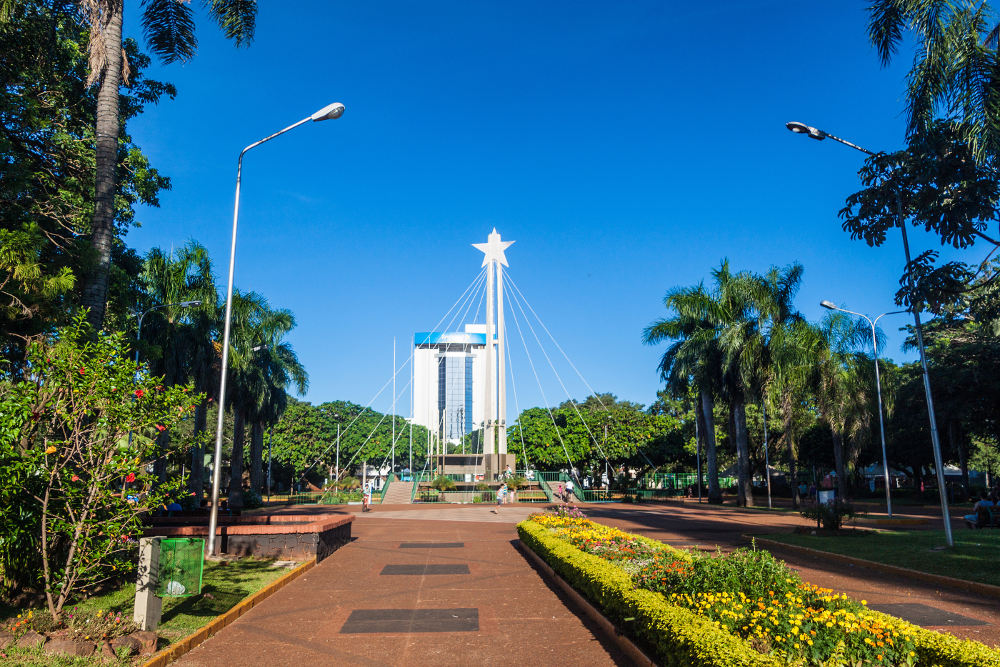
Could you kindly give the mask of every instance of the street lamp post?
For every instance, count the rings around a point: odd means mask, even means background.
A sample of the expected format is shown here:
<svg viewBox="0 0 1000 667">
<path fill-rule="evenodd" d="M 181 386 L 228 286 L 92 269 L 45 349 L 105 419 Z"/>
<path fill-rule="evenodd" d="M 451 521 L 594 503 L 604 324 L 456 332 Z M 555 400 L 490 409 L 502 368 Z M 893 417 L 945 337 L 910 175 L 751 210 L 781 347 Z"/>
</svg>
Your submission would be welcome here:
<svg viewBox="0 0 1000 667">
<path fill-rule="evenodd" d="M 880 428 L 883 470 L 888 518 L 892 518 L 892 510 L 889 472 L 888 472 L 883 411 L 880 383 L 880 373 L 878 359 L 876 324 L 878 320 L 887 315 L 899 314 L 908 312 L 904 310 L 887 312 L 877 316 L 873 319 L 861 313 L 838 307 L 828 300 L 823 300 L 820 305 L 827 309 L 840 311 L 864 318 L 870 324 L 872 332 L 877 394 L 878 400 L 878 412 Z"/>
<path fill-rule="evenodd" d="M 218 516 L 219 489 L 221 477 L 221 460 L 228 362 L 236 244 L 239 210 L 242 161 L 244 156 L 248 151 L 289 131 L 309 121 L 319 121 L 339 118 L 346 108 L 340 103 L 333 103 L 319 110 L 313 114 L 273 134 L 247 146 L 241 151 L 238 160 L 230 255 L 222 348 L 222 352 L 216 440 L 215 444 L 211 510 L 210 514 L 207 550 L 209 555 L 214 555 L 215 551 Z"/>
<path fill-rule="evenodd" d="M 917 307 L 911 307 L 910 311 L 913 315 L 929 419 L 930 432 L 946 541 L 949 547 L 953 546 L 953 542 L 941 451 L 931 390 L 920 316 Z M 870 156 L 876 155 L 876 153 L 826 132 L 799 122 L 786 122 L 786 129 L 798 134 L 805 134 L 815 140 L 831 139 Z M 905 266 L 908 285 L 912 288 L 913 280 L 910 268 L 911 260 L 900 195 L 897 190 L 897 221 L 901 232 L 905 258 Z"/>
</svg>

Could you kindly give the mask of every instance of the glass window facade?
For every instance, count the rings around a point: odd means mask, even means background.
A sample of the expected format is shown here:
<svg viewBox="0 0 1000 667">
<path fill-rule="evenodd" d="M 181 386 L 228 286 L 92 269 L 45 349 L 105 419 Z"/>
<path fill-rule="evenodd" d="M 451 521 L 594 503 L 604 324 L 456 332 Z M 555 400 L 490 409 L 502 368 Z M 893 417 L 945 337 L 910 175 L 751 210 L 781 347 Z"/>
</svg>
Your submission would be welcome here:
<svg viewBox="0 0 1000 667">
<path fill-rule="evenodd" d="M 474 429 L 473 418 L 473 355 L 450 354 L 438 358 L 438 420 L 443 438 L 447 440 L 459 440 Z"/>
</svg>

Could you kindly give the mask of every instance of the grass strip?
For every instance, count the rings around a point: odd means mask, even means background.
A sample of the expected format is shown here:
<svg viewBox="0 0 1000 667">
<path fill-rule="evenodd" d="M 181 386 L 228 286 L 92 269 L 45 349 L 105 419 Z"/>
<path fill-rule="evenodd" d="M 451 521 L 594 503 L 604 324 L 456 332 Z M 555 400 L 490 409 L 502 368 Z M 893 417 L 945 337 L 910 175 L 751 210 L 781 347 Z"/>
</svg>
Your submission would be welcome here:
<svg viewBox="0 0 1000 667">
<path fill-rule="evenodd" d="M 762 536 L 775 541 L 915 570 L 927 573 L 952 577 L 968 581 L 1000 586 L 1000 570 L 996 567 L 1000 559 L 1000 530 L 983 529 L 953 532 L 954 547 L 947 548 L 943 531 L 911 530 L 889 530 L 849 532 L 837 536 L 782 533 Z"/>
<path fill-rule="evenodd" d="M 181 598 L 164 598 L 161 622 L 156 632 L 169 644 L 189 635 L 289 571 L 287 565 L 276 566 L 275 561 L 248 558 L 229 561 L 206 561 L 201 595 Z M 103 612 L 120 612 L 124 618 L 132 619 L 135 597 L 135 584 L 128 584 L 114 591 L 95 596 L 65 608 L 63 613 L 88 615 Z M 47 654 L 39 650 L 8 649 L 0 653 L 0 664 L 32 667 L 36 665 L 79 666 L 108 665 L 110 661 L 102 661 L 100 657 L 76 658 Z M 29 610 L 0 606 L 0 626 Z M 43 607 L 33 609 L 36 614 L 47 613 Z M 131 664 L 127 661 L 120 664 Z"/>
</svg>

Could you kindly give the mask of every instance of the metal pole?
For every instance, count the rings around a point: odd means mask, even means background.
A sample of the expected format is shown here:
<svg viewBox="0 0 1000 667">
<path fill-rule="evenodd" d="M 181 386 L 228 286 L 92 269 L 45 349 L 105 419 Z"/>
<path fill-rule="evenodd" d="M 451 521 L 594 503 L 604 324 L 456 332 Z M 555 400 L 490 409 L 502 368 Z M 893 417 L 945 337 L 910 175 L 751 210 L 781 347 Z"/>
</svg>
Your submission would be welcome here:
<svg viewBox="0 0 1000 667">
<path fill-rule="evenodd" d="M 887 509 L 887 516 L 891 519 L 893 515 L 892 513 L 890 480 L 887 463 L 887 457 L 883 411 L 880 383 L 880 371 L 879 367 L 876 330 L 875 322 L 884 315 L 880 315 L 873 321 L 869 320 L 872 327 L 874 360 L 876 379 L 879 418 L 881 442 L 883 465 L 883 476 L 884 480 Z"/>
<path fill-rule="evenodd" d="M 944 476 L 942 459 L 927 365 L 920 317 L 917 307 L 911 304 L 911 309 L 913 313 L 929 420 L 932 445 L 946 540 L 948 547 L 953 546 L 953 542 Z M 912 288 L 913 282 L 910 264 L 911 260 L 902 204 L 901 192 L 896 188 L 897 222 L 901 231 L 906 262 L 905 267 L 908 286 Z M 827 137 L 871 156 L 877 155 L 869 150 L 816 128 L 804 128 L 800 123 L 798 129 L 792 127 L 792 124 L 785 124 L 789 129 L 800 133 L 805 129 L 809 131 L 810 136 L 820 139 Z"/>
<path fill-rule="evenodd" d="M 884 421 L 880 384 L 880 370 L 878 362 L 877 333 L 876 329 L 877 321 L 887 315 L 904 313 L 909 311 L 893 311 L 882 314 L 873 319 L 862 313 L 857 312 L 834 306 L 828 302 L 823 302 L 824 307 L 858 316 L 868 321 L 872 329 L 873 347 L 876 381 L 881 442 L 883 470 L 883 474 L 886 491 L 887 515 L 892 519 L 891 493 L 889 485 L 890 480 L 888 471 Z"/>
<path fill-rule="evenodd" d="M 770 510 L 772 507 L 771 484 L 769 465 L 768 440 L 766 405 L 766 399 L 762 401 L 763 423 L 764 444 L 765 462 L 765 474 L 767 483 L 768 501 L 768 506 Z"/>
<path fill-rule="evenodd" d="M 267 482 L 268 502 L 270 501 L 272 482 L 272 453 L 273 431 L 273 424 L 269 430 L 268 447 L 268 471 Z"/>
<path fill-rule="evenodd" d="M 393 370 L 392 379 L 393 383 L 392 412 L 392 434 L 391 457 L 391 461 L 390 476 L 395 472 L 395 452 L 396 412 L 396 339 L 394 336 L 393 341 Z"/>
<path fill-rule="evenodd" d="M 938 433 L 923 339 L 921 321 L 918 309 L 915 304 L 910 304 L 914 320 L 930 426 L 932 445 L 946 540 L 948 547 L 954 546 L 950 522 L 950 515 L 945 484 L 943 464 Z M 899 224 L 901 230 L 906 263 L 906 269 L 909 286 L 913 287 L 912 273 L 910 269 L 911 260 L 907 236 L 904 221 L 900 194 L 897 189 L 897 205 Z"/>
<path fill-rule="evenodd" d="M 215 555 L 218 515 L 219 491 L 221 477 L 221 464 L 228 363 L 235 262 L 235 254 L 239 213 L 242 159 L 249 150 L 311 120 L 311 116 L 246 147 L 240 153 L 238 161 L 228 275 L 220 373 L 220 385 L 217 405 L 218 409 L 217 429 L 213 465 L 213 478 L 207 549 L 209 555 Z"/>
<path fill-rule="evenodd" d="M 339 465 L 340 438 L 340 424 L 338 421 L 337 428 L 336 455 L 336 460 L 337 480 L 339 481 L 340 474 Z"/>
</svg>

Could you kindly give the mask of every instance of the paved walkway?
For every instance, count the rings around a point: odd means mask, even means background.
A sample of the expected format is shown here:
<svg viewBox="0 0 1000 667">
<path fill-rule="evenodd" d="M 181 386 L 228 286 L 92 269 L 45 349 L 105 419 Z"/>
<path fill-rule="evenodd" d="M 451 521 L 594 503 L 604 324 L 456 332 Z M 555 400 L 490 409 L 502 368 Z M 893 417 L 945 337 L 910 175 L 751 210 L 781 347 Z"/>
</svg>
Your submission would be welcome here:
<svg viewBox="0 0 1000 667">
<path fill-rule="evenodd" d="M 533 508 L 507 507 L 495 516 L 486 505 L 432 512 L 434 521 L 394 518 L 398 513 L 381 506 L 369 514 L 359 515 L 352 528 L 356 539 L 182 658 L 179 665 L 221 665 L 499 665 L 508 664 L 619 665 L 628 664 L 615 648 L 603 645 L 591 630 L 538 575 L 512 543 L 517 537 L 512 524 L 526 516 Z M 451 546 L 411 546 L 418 542 Z"/>
<path fill-rule="evenodd" d="M 506 663 L 614 665 L 627 663 L 614 647 L 601 644 L 588 623 L 578 618 L 525 560 L 512 543 L 518 538 L 512 525 L 540 507 L 504 506 L 497 515 L 484 505 L 384 505 L 367 514 L 358 514 L 353 531 L 357 539 L 184 657 L 181 665 L 317 664 L 378 665 L 502 664 Z M 841 591 L 922 625 L 994 645 L 1000 643 L 1000 611 L 996 600 L 823 560 L 779 554 L 809 582 Z M 730 549 L 747 544 L 743 532 L 770 532 L 804 524 L 797 514 L 744 511 L 728 507 L 672 503 L 664 505 L 590 505 L 583 508 L 591 518 L 679 546 Z"/>
</svg>

